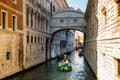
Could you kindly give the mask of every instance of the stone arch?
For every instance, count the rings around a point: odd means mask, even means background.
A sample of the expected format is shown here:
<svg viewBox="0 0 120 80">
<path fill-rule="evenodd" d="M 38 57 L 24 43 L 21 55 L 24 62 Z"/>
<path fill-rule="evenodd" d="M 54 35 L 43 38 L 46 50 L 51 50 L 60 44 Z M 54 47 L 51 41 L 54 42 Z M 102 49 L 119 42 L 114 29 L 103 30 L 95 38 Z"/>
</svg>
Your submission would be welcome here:
<svg viewBox="0 0 120 80">
<path fill-rule="evenodd" d="M 53 32 L 52 35 L 53 35 L 60 31 L 67 30 L 74 30 L 79 31 L 83 33 L 85 33 L 81 30 L 79 29 L 75 29 L 67 28 L 65 29 L 58 29 L 58 30 Z"/>
<path fill-rule="evenodd" d="M 84 18 L 84 13 L 79 10 L 75 10 L 72 8 L 66 8 L 61 11 L 54 14 L 51 18 L 51 34 L 52 34 L 58 30 L 65 29 L 75 29 L 80 31 L 84 33 L 85 33 L 85 27 L 87 26 L 86 23 L 85 19 Z"/>
</svg>

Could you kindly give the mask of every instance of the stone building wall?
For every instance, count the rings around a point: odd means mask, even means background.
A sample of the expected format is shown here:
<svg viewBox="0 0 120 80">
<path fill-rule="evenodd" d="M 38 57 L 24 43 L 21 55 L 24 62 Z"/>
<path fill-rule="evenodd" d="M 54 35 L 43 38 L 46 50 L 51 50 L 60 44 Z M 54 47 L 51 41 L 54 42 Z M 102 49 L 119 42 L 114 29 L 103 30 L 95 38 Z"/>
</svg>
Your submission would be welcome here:
<svg viewBox="0 0 120 80">
<path fill-rule="evenodd" d="M 0 0 L 0 79 L 3 78 L 4 78 L 22 70 L 23 65 L 22 61 L 23 57 L 23 20 L 22 22 L 23 18 L 23 7 L 22 9 L 23 4 L 23 0 L 14 0 L 17 2 L 13 2 L 12 0 Z M 13 19 L 14 17 L 14 21 Z"/>
<path fill-rule="evenodd" d="M 89 0 L 88 3 L 87 8 L 85 13 L 85 17 L 87 24 L 87 26 L 85 28 L 86 32 L 85 30 L 84 37 L 84 49 L 85 57 L 91 67 L 96 75 L 97 75 L 97 20 L 96 16 L 97 12 L 97 4 L 94 4 L 98 2 L 95 0 Z"/>
<path fill-rule="evenodd" d="M 52 0 L 25 0 L 24 3 L 24 7 L 23 5 L 24 11 L 24 32 L 25 30 L 24 35 L 24 58 L 23 62 L 24 66 L 24 69 L 26 69 L 41 63 L 45 62 L 45 61 L 50 59 L 51 57 L 50 45 L 51 45 L 50 41 L 51 37 L 51 33 L 50 18 L 54 12 L 56 12 L 62 8 L 64 6 L 62 1 L 60 1 L 59 5 L 56 5 L 57 0 L 53 1 L 55 0 L 50 1 Z M 62 7 L 57 7 L 60 5 L 62 5 Z"/>
<path fill-rule="evenodd" d="M 27 69 L 31 67 L 46 61 L 46 60 L 50 59 L 50 48 L 51 28 L 49 24 L 50 24 L 50 18 L 53 13 L 59 10 L 59 12 L 62 8 L 67 6 L 66 2 L 65 0 L 61 1 L 60 1 L 59 5 L 56 5 L 56 0 L 33 0 L 0 0 L 0 79 L 11 75 L 21 71 L 24 69 Z"/>
<path fill-rule="evenodd" d="M 119 17 L 120 19 L 119 13 L 120 15 L 119 11 L 120 5 L 119 5 L 120 3 L 115 2 L 115 0 L 99 1 L 101 0 L 99 0 L 98 9 L 99 10 L 97 16 L 98 14 L 98 20 L 99 18 L 98 25 L 98 52 L 100 53 L 97 53 L 102 55 L 98 55 L 98 63 L 102 63 L 97 66 L 101 66 L 99 67 L 98 68 L 98 78 L 99 76 L 101 80 L 111 79 L 115 80 L 119 80 L 120 78 L 119 68 L 120 64 L 120 52 L 119 54 L 120 48 L 119 50 L 120 46 L 120 43 L 119 45 L 120 39 L 120 33 L 119 28 L 120 30 L 119 23 L 120 23 L 119 19 L 120 21 Z M 103 70 L 100 69 L 103 68 Z M 101 56 L 103 57 L 100 57 Z M 109 74 L 106 74 L 107 73 Z M 112 76 L 109 76 L 110 75 Z"/>
<path fill-rule="evenodd" d="M 118 0 L 98 0 L 98 4 L 97 4 L 96 0 L 90 0 L 88 4 L 88 7 L 86 11 L 86 18 L 88 25 L 86 29 L 87 32 L 89 32 L 85 34 L 85 55 L 88 62 L 98 78 L 98 80 L 119 80 L 120 78 L 120 52 L 119 54 L 120 50 L 120 29 L 119 31 L 120 27 L 119 28 L 120 24 L 120 14 L 119 10 L 120 6 L 120 1 Z M 93 38 L 96 33 L 97 35 L 96 37 L 94 41 L 94 38 Z M 98 5 L 97 6 L 92 6 L 92 2 L 94 5 Z M 93 32 L 94 30 L 95 32 L 94 34 Z M 95 17 L 96 19 L 96 20 L 94 19 Z M 94 24 L 98 23 L 97 24 L 97 25 Z M 90 39 L 91 41 L 91 42 L 89 41 Z M 96 10 L 96 15 L 95 13 Z M 94 50 L 95 48 L 95 52 Z M 96 68 L 95 66 L 96 64 Z M 93 31 L 92 30 L 93 28 Z"/>
<path fill-rule="evenodd" d="M 54 58 L 66 52 L 67 52 L 66 46 L 67 44 L 66 35 L 67 31 L 65 30 L 61 31 L 59 31 L 55 33 L 53 39 L 51 49 L 51 58 Z"/>
<path fill-rule="evenodd" d="M 49 41 L 51 35 L 50 34 L 50 26 L 48 25 L 49 23 L 51 14 L 46 5 L 50 5 L 50 3 L 48 4 L 47 0 L 41 0 L 43 1 L 37 0 L 25 0 L 24 3 L 23 10 L 24 8 L 24 32 L 25 30 L 24 37 L 24 61 L 23 66 L 24 64 L 24 69 L 26 69 L 39 64 L 45 62 L 47 59 L 51 59 L 49 58 L 51 57 L 46 55 L 48 55 L 50 54 L 50 50 L 48 48 L 50 44 Z M 47 56 L 47 58 L 46 60 L 46 56 Z"/>
<path fill-rule="evenodd" d="M 22 39 L 23 36 L 17 33 L 8 31 L 4 31 L 0 30 L 0 79 L 8 76 L 17 72 L 21 71 L 23 66 L 22 63 L 23 55 L 22 53 L 23 47 L 22 43 L 24 42 L 22 41 L 23 37 Z"/>
</svg>

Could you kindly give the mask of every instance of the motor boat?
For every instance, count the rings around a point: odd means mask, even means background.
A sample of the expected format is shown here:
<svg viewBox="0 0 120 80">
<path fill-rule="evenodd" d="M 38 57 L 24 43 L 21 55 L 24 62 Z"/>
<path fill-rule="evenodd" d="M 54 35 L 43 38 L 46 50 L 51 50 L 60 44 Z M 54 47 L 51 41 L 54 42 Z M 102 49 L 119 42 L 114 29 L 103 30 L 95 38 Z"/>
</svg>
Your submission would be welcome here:
<svg viewBox="0 0 120 80">
<path fill-rule="evenodd" d="M 57 70 L 60 71 L 72 71 L 72 68 L 71 63 L 69 59 L 64 59 L 66 60 L 62 60 L 62 61 L 58 63 Z"/>
</svg>

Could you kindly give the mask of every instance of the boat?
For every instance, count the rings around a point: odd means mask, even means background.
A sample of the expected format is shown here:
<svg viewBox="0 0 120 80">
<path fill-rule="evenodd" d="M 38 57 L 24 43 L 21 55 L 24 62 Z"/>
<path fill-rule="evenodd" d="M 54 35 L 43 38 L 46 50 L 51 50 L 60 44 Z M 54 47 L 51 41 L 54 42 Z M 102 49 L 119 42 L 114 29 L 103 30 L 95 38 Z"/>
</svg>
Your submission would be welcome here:
<svg viewBox="0 0 120 80">
<path fill-rule="evenodd" d="M 83 51 L 82 49 L 79 53 L 79 56 L 83 56 Z"/>
<path fill-rule="evenodd" d="M 60 61 L 57 67 L 57 70 L 60 71 L 72 71 L 72 68 L 71 63 L 69 59 L 64 59 L 66 60 L 62 60 L 61 63 Z"/>
</svg>

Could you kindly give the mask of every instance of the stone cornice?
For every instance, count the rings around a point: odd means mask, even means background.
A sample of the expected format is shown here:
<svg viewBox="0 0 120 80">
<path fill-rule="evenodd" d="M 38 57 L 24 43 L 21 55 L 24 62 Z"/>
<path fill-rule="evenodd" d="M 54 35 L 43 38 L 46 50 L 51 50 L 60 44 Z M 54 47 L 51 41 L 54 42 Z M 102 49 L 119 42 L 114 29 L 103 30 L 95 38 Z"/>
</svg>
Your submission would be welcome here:
<svg viewBox="0 0 120 80">
<path fill-rule="evenodd" d="M 17 13 L 18 14 L 23 15 L 23 13 L 13 8 L 9 7 L 9 6 L 4 4 L 0 2 L 0 5 L 4 7 Z"/>
</svg>

